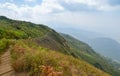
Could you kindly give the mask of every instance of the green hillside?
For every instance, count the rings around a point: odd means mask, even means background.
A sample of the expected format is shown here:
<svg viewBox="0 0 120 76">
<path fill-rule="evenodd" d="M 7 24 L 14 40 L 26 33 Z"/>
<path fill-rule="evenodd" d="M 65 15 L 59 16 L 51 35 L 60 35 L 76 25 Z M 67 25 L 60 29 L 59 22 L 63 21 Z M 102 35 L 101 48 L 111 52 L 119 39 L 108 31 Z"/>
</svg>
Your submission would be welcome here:
<svg viewBox="0 0 120 76">
<path fill-rule="evenodd" d="M 65 55 L 61 53 L 57 52 L 44 48 L 41 47 L 32 41 L 30 40 L 17 40 L 13 46 L 12 46 L 11 50 L 12 64 L 14 65 L 12 65 L 16 72 L 16 73 L 27 72 L 27 74 L 33 76 L 33 75 L 38 76 L 42 76 L 40 75 L 46 76 L 48 75 L 43 75 L 48 73 L 46 72 L 50 69 L 44 71 L 44 70 L 39 67 L 46 66 L 46 67 L 48 66 L 54 69 L 50 72 L 54 71 L 52 72 L 57 72 L 61 73 L 61 76 L 109 76 L 109 75 L 98 69 L 87 63 L 80 59 L 77 59 L 69 55 Z"/>
<path fill-rule="evenodd" d="M 73 38 L 68 36 L 66 38 L 65 36 L 63 37 L 58 33 L 52 29 L 46 26 L 40 24 L 36 24 L 29 22 L 14 20 L 9 19 L 3 16 L 0 16 L 0 55 L 1 55 L 10 48 L 13 66 L 13 67 L 17 73 L 20 72 L 26 72 L 31 75 L 40 76 L 37 74 L 41 74 L 44 73 L 41 69 L 42 65 L 47 66 L 53 67 L 55 69 L 52 71 L 57 71 L 63 72 L 63 76 L 105 76 L 109 76 L 103 72 L 99 70 L 97 70 L 100 69 L 115 76 L 119 76 L 117 72 L 101 57 L 90 48 L 87 44 L 77 41 Z M 98 69 L 95 68 L 95 67 L 99 68 Z"/>
<path fill-rule="evenodd" d="M 119 70 L 114 68 L 116 66 L 111 65 L 111 62 L 109 61 L 104 57 L 103 57 L 100 55 L 94 52 L 94 50 L 87 44 L 74 38 L 70 36 L 65 34 L 61 34 L 67 41 L 73 52 L 72 51 L 72 55 L 78 58 L 82 59 L 91 64 L 100 69 L 113 75 L 114 76 L 119 76 L 120 74 Z"/>
<path fill-rule="evenodd" d="M 9 39 L 32 39 L 41 45 L 41 46 L 46 47 L 50 49 L 59 51 L 67 54 L 69 53 L 68 51 L 69 47 L 68 46 L 65 42 L 65 39 L 58 34 L 58 33 L 46 26 L 41 24 L 34 24 L 30 22 L 21 21 L 13 20 L 7 18 L 3 16 L 0 16 L 0 39 L 4 39 L 2 38 Z"/>
</svg>

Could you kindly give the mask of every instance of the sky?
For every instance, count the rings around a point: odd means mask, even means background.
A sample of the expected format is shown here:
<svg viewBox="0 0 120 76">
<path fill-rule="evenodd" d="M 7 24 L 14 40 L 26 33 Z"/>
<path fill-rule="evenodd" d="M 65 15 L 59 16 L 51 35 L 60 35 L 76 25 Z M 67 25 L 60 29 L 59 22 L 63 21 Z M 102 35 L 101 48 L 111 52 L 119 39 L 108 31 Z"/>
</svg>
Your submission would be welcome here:
<svg viewBox="0 0 120 76">
<path fill-rule="evenodd" d="M 98 32 L 102 34 L 105 34 L 115 39 L 120 41 L 120 4 L 120 0 L 0 0 L 0 15 L 3 15 L 13 19 L 29 21 L 39 24 L 45 24 L 51 27 L 71 27 L 78 28 L 90 31 Z"/>
</svg>

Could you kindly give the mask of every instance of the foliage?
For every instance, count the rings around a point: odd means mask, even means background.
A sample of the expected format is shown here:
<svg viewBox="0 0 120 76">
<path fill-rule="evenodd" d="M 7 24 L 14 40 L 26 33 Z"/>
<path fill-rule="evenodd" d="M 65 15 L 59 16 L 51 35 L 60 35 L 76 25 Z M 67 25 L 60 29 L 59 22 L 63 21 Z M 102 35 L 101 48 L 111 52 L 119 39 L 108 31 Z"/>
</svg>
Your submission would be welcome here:
<svg viewBox="0 0 120 76">
<path fill-rule="evenodd" d="M 2 17 L 2 19 L 0 16 L 0 40 L 1 38 L 14 39 L 23 39 L 31 37 L 38 37 L 42 36 L 51 29 L 48 28 L 48 27 L 41 25 L 34 24 L 29 22 L 19 21 L 7 19 Z"/>
<path fill-rule="evenodd" d="M 4 38 L 9 39 L 29 39 L 27 38 L 31 39 L 35 39 L 33 40 L 36 41 L 39 45 L 50 49 L 53 50 L 59 51 L 66 54 L 69 54 L 69 50 L 68 52 L 69 48 L 68 46 L 65 42 L 66 40 L 56 32 L 50 28 L 44 25 L 40 24 L 36 24 L 29 22 L 22 21 L 12 20 L 7 18 L 3 16 L 0 16 L 0 39 Z"/>
<path fill-rule="evenodd" d="M 13 60 L 13 66 L 16 71 L 19 72 L 23 71 L 28 72 L 32 75 L 33 73 L 34 75 L 37 74 L 42 73 L 38 66 L 42 66 L 43 64 L 46 68 L 46 66 L 50 66 L 53 67 L 55 72 L 62 71 L 63 71 L 64 76 L 70 76 L 75 73 L 75 75 L 79 75 L 84 76 L 91 74 L 93 74 L 89 76 L 95 76 L 93 75 L 94 73 L 98 76 L 102 76 L 101 75 L 102 72 L 97 69 L 93 67 L 93 68 L 93 70 L 89 71 L 91 68 L 88 67 L 91 66 L 92 68 L 92 66 L 81 60 L 84 60 L 90 63 L 100 69 L 101 69 L 106 72 L 111 73 L 111 72 L 114 73 L 114 69 L 108 69 L 108 67 L 106 61 L 97 54 L 87 45 L 78 41 L 79 40 L 75 41 L 74 39 L 64 38 L 61 36 L 56 32 L 48 27 L 40 24 L 34 24 L 30 22 L 29 22 L 14 20 L 9 19 L 3 16 L 0 16 L 0 37 L 1 41 L 3 38 L 3 42 L 2 40 L 0 44 L 3 50 L 1 51 L 5 51 L 5 48 L 6 50 L 8 44 L 5 42 L 4 41 L 4 39 L 11 41 L 9 42 L 10 46 L 12 44 L 11 42 L 15 41 L 14 44 L 16 44 L 12 47 L 10 47 Z M 61 54 L 57 52 L 61 52 L 63 54 Z M 80 58 L 78 59 L 74 59 L 76 58 Z M 66 56 L 69 55 L 71 55 L 70 56 Z M 71 57 L 72 54 L 73 57 Z M 104 66 L 102 65 L 105 64 Z M 74 56 L 75 58 L 73 58 Z M 109 67 L 111 67 L 110 65 Z M 44 48 L 41 48 L 42 47 Z M 66 55 L 63 55 L 64 54 Z M 63 65 L 65 66 L 62 66 Z M 87 68 L 84 68 L 85 67 Z"/>
<path fill-rule="evenodd" d="M 83 42 L 76 39 L 68 35 L 62 34 L 61 34 L 67 41 L 69 45 L 71 48 L 71 50 L 72 54 L 70 55 L 74 55 L 73 56 L 84 60 L 89 63 L 102 70 L 113 75 L 114 76 L 119 76 L 120 74 L 119 70 L 118 70 L 111 64 L 109 62 L 106 58 L 101 56 L 93 51 L 93 49 L 88 45 L 84 43 Z"/>
<path fill-rule="evenodd" d="M 56 52 L 45 48 L 39 47 L 40 46 L 31 41 L 28 42 L 27 40 L 20 40 L 18 41 L 17 41 L 15 45 L 11 48 L 11 52 L 12 56 L 11 54 L 13 60 L 12 61 L 13 68 L 14 68 L 16 72 L 27 72 L 31 75 L 34 75 L 39 76 L 43 75 L 43 76 L 49 72 L 47 71 L 50 70 L 52 71 L 48 74 L 51 74 L 51 72 L 57 74 L 59 73 L 63 75 L 61 76 L 109 76 L 109 75 L 99 70 L 87 63 L 82 60 L 76 59 L 71 56 Z M 43 70 L 48 67 L 48 70 L 45 71 Z M 31 44 L 36 44 L 34 45 L 31 47 Z M 30 43 L 31 43 L 30 45 L 29 43 Z"/>
<path fill-rule="evenodd" d="M 0 54 L 4 52 L 9 46 L 10 41 L 8 39 L 2 38 L 4 39 L 0 39 Z"/>
</svg>

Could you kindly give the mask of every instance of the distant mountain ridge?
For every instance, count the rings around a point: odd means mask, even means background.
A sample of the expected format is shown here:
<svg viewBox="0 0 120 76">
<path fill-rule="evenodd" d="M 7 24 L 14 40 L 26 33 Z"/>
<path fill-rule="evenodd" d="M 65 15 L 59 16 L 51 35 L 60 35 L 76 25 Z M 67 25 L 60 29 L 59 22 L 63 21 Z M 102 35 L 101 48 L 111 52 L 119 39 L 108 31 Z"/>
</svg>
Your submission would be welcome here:
<svg viewBox="0 0 120 76">
<path fill-rule="evenodd" d="M 56 27 L 55 27 L 54 29 L 59 32 L 68 34 L 82 41 L 87 42 L 90 40 L 88 39 L 92 39 L 98 37 L 103 37 L 104 35 L 99 33 L 88 31 L 77 28 L 72 27 L 74 28 L 70 27 L 72 28 L 67 27 L 69 28 L 65 27 L 66 28 Z"/>
<path fill-rule="evenodd" d="M 116 62 L 114 65 L 112 62 L 113 61 L 110 61 L 106 58 L 101 56 L 101 55 L 97 53 L 87 44 L 74 38 L 74 37 L 69 36 L 71 35 L 61 34 L 67 41 L 69 45 L 74 52 L 73 51 L 73 56 L 80 58 L 81 58 L 86 61 L 98 68 L 105 71 L 108 71 L 108 68 L 110 73 L 110 67 L 111 69 L 111 72 L 113 68 L 111 68 L 112 67 L 116 67 L 116 64 L 115 66 Z M 112 75 L 114 76 L 118 76 L 119 74 L 119 68 L 118 67 L 120 67 L 120 64 L 116 69 L 116 72 Z"/>
<path fill-rule="evenodd" d="M 115 40 L 111 38 L 109 38 L 109 37 L 95 32 L 91 32 L 79 29 L 73 28 L 54 28 L 55 30 L 59 32 L 66 33 L 78 39 L 87 43 L 97 52 L 103 55 L 113 59 L 116 60 L 120 61 L 120 43 L 119 43 Z"/>
<path fill-rule="evenodd" d="M 103 54 L 103 55 L 113 59 L 118 60 L 120 61 L 120 43 L 119 43 L 116 41 L 110 38 L 97 38 L 93 39 L 89 42 L 92 47 L 94 47 L 95 50 L 100 53 Z"/>
</svg>

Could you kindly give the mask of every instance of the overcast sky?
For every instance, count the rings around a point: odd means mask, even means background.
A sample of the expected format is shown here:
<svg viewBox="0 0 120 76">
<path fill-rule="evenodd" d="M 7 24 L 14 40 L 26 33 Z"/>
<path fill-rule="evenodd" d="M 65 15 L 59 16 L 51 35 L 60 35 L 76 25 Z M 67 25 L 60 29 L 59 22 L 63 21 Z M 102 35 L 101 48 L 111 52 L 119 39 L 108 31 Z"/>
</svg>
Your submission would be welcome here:
<svg viewBox="0 0 120 76">
<path fill-rule="evenodd" d="M 3 15 L 8 17 L 14 19 L 24 20 L 34 22 L 34 23 L 47 24 L 52 27 L 74 27 L 83 29 L 92 31 L 99 32 L 105 34 L 107 34 L 112 37 L 116 39 L 120 40 L 120 0 L 0 0 L 0 15 Z"/>
</svg>

